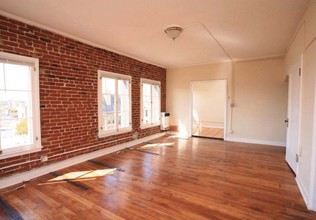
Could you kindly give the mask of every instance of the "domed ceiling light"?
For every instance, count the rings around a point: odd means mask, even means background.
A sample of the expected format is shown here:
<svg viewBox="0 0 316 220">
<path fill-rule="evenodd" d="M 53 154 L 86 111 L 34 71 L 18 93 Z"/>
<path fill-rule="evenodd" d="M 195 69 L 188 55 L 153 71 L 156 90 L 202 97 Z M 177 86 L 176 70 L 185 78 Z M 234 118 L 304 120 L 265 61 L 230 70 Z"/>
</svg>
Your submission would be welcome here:
<svg viewBox="0 0 316 220">
<path fill-rule="evenodd" d="M 168 27 L 164 30 L 164 31 L 168 37 L 174 40 L 179 37 L 183 30 L 184 29 L 179 26 L 170 26 Z"/>
</svg>

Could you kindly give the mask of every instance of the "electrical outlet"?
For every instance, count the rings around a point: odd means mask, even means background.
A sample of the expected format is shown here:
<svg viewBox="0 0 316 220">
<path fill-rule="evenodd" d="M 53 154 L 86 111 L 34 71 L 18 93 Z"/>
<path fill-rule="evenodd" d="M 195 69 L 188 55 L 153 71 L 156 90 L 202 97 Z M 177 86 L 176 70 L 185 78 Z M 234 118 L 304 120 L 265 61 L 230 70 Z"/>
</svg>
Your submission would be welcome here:
<svg viewBox="0 0 316 220">
<path fill-rule="evenodd" d="M 41 162 L 47 162 L 48 160 L 48 156 L 46 155 L 42 155 L 40 159 L 41 159 Z"/>
</svg>

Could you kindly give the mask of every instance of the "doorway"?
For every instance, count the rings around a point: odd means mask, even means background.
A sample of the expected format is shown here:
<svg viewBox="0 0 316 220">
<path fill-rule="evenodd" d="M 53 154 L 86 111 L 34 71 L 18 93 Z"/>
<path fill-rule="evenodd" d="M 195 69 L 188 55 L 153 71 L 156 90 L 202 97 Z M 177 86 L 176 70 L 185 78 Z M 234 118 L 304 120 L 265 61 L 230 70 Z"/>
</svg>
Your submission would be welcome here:
<svg viewBox="0 0 316 220">
<path fill-rule="evenodd" d="M 299 71 L 296 72 L 298 73 L 293 73 L 289 74 L 289 90 L 288 95 L 289 93 L 288 104 L 288 118 L 286 119 L 287 127 L 287 133 L 286 154 L 286 160 L 289 165 L 292 169 L 295 174 L 297 174 L 298 151 L 299 141 L 299 130 L 300 108 L 300 78 Z"/>
<path fill-rule="evenodd" d="M 191 83 L 191 99 L 192 97 L 191 106 L 191 128 L 192 136 L 197 137 L 203 137 L 223 140 L 225 138 L 226 113 L 226 102 L 227 80 L 209 80 L 207 81 L 195 81 Z"/>
<path fill-rule="evenodd" d="M 300 125 L 301 106 L 301 102 L 302 76 L 302 66 L 303 54 L 301 57 L 301 62 L 297 62 L 297 64 L 290 71 L 289 75 L 288 94 L 288 118 L 286 119 L 287 127 L 286 151 L 285 159 L 295 174 L 297 174 L 298 168 L 299 149 L 300 131 L 299 133 Z"/>
</svg>

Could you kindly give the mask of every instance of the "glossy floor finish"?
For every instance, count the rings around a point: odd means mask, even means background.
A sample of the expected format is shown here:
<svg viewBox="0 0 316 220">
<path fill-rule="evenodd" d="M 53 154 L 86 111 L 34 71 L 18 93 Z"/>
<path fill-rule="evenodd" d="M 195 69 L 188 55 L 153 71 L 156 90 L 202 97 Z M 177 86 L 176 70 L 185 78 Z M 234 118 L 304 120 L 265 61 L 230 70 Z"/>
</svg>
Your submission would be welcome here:
<svg viewBox="0 0 316 220">
<path fill-rule="evenodd" d="M 224 129 L 216 128 L 211 128 L 201 127 L 197 129 L 196 130 L 193 135 L 196 136 L 206 137 L 213 138 L 223 139 L 224 137 Z"/>
<path fill-rule="evenodd" d="M 228 142 L 217 140 L 193 138 L 188 140 L 169 137 L 165 137 L 142 145 L 98 158 L 49 174 L 28 182 L 24 188 L 2 194 L 1 197 L 25 219 L 266 219 L 316 219 L 316 213 L 307 210 L 294 179 L 294 175 L 284 161 L 285 148 Z"/>
</svg>

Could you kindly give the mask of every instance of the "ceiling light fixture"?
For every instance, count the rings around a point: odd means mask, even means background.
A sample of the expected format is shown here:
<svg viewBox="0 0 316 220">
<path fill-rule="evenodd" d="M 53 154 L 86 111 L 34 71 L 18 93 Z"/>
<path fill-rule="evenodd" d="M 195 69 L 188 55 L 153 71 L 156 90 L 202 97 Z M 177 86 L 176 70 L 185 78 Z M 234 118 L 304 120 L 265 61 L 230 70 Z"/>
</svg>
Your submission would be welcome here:
<svg viewBox="0 0 316 220">
<path fill-rule="evenodd" d="M 164 31 L 168 37 L 174 40 L 179 37 L 183 30 L 184 29 L 179 26 L 170 26 L 168 27 L 164 30 Z"/>
</svg>

